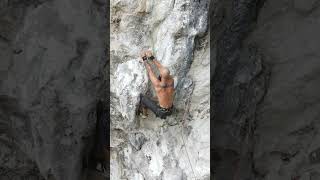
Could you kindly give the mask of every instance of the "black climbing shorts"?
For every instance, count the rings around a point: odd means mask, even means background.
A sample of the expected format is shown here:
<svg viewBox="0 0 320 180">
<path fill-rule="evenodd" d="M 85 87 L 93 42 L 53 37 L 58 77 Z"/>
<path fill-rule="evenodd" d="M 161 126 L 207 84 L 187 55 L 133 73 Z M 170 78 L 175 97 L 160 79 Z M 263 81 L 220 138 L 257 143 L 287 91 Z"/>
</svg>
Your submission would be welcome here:
<svg viewBox="0 0 320 180">
<path fill-rule="evenodd" d="M 147 108 L 151 110 L 156 116 L 156 117 L 160 117 L 162 119 L 166 119 L 166 117 L 172 114 L 172 107 L 168 109 L 160 107 L 156 102 L 152 100 L 148 97 L 141 94 L 140 95 L 140 103 L 146 107 Z"/>
</svg>

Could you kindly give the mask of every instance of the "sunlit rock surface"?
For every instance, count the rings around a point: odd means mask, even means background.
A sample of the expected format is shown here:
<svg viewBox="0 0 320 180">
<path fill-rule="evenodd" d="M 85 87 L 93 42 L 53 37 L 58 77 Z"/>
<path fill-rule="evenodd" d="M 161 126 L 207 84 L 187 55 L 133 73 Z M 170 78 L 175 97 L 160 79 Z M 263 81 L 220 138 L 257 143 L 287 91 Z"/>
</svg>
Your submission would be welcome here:
<svg viewBox="0 0 320 180">
<path fill-rule="evenodd" d="M 196 178 L 200 180 L 210 180 L 210 116 L 209 112 L 210 86 L 210 76 L 208 17 L 209 1 L 168 0 L 160 1 L 143 0 L 139 1 L 129 0 L 112 0 L 111 5 L 111 86 L 111 114 L 111 128 L 111 144 L 112 148 L 111 169 L 115 169 L 110 179 L 121 179 L 154 180 L 158 179 L 169 180 L 180 180 L 185 179 L 190 180 Z M 135 115 L 139 101 L 136 96 L 140 93 L 154 95 L 153 90 L 142 63 L 138 60 L 141 50 L 151 49 L 159 61 L 169 68 L 175 79 L 176 91 L 174 105 L 176 109 L 173 115 L 164 120 L 155 117 L 153 113 L 149 110 L 149 116 L 145 119 Z"/>
</svg>

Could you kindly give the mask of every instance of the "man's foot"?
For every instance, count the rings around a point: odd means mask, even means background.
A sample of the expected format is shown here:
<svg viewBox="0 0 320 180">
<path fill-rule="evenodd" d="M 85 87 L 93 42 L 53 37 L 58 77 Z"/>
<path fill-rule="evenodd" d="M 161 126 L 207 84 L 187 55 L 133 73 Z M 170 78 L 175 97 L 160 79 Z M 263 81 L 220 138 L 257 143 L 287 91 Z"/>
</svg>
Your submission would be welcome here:
<svg viewBox="0 0 320 180">
<path fill-rule="evenodd" d="M 142 114 L 142 118 L 145 119 L 147 118 L 147 116 Z"/>
<path fill-rule="evenodd" d="M 143 119 L 147 118 L 148 115 L 147 108 L 142 108 L 142 117 Z"/>
<path fill-rule="evenodd" d="M 143 120 L 144 119 L 148 116 L 147 109 L 148 108 L 145 108 L 141 103 L 138 108 L 138 110 L 136 114 L 142 116 Z"/>
</svg>

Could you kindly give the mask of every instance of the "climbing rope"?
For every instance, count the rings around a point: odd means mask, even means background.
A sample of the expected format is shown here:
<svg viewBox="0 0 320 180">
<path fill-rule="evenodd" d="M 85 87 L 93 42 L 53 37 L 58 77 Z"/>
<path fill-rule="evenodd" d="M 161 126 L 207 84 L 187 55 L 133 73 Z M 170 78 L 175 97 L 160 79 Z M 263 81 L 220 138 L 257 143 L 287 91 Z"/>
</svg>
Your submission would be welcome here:
<svg viewBox="0 0 320 180">
<path fill-rule="evenodd" d="M 183 146 L 185 149 L 189 164 L 191 168 L 193 174 L 196 180 L 197 180 L 197 177 L 193 168 L 190 158 L 188 151 L 186 147 L 186 145 L 184 137 L 183 131 L 185 124 L 186 120 L 186 116 L 189 112 L 191 97 L 190 97 L 193 91 L 193 87 L 190 94 L 188 98 L 186 99 L 188 99 L 186 103 L 186 107 L 184 113 L 182 121 L 181 132 L 181 134 L 180 134 L 182 138 L 183 144 Z"/>
</svg>

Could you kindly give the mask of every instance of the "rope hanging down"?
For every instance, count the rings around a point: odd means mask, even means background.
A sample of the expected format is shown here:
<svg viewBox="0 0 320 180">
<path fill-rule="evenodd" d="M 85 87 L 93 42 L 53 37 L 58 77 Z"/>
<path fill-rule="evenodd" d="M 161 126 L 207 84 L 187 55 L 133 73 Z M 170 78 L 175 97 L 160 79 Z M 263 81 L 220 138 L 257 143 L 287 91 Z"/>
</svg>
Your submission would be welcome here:
<svg viewBox="0 0 320 180">
<path fill-rule="evenodd" d="M 181 134 L 180 134 L 182 138 L 183 144 L 183 146 L 185 149 L 189 164 L 191 168 L 193 174 L 196 180 L 197 180 L 197 177 L 193 168 L 190 158 L 188 151 L 186 147 L 186 145 L 184 137 L 183 130 L 185 126 L 186 118 L 186 116 L 189 112 L 191 97 L 190 97 L 193 92 L 193 87 L 186 103 L 186 106 L 182 121 L 182 126 L 180 127 L 181 129 Z"/>
</svg>

